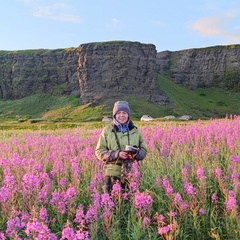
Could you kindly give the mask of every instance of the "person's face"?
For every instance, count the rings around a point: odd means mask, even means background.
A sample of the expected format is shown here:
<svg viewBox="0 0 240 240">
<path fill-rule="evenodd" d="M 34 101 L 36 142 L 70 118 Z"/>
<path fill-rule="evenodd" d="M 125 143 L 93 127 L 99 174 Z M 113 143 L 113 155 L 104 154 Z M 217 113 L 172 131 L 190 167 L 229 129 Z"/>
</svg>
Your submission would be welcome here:
<svg viewBox="0 0 240 240">
<path fill-rule="evenodd" d="M 123 111 L 118 111 L 115 116 L 116 120 L 121 124 L 125 124 L 128 120 L 128 116 L 129 117 L 127 112 Z"/>
</svg>

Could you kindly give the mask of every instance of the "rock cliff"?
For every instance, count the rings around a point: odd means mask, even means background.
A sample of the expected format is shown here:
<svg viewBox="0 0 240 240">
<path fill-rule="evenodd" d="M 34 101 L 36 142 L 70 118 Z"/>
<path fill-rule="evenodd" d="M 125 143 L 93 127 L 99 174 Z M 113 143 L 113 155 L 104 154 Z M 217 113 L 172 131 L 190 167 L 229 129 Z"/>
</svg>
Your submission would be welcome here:
<svg viewBox="0 0 240 240">
<path fill-rule="evenodd" d="M 77 78 L 77 59 L 75 49 L 68 49 L 61 50 L 37 50 L 15 51 L 10 52 L 8 51 L 0 51 L 0 99 L 18 99 L 37 93 L 62 94 L 79 94 L 79 88 Z"/>
<path fill-rule="evenodd" d="M 191 49 L 173 52 L 167 51 L 157 53 L 155 46 L 152 44 L 144 44 L 137 42 L 118 41 L 116 42 L 108 42 L 83 44 L 76 48 L 49 50 L 43 49 L 35 50 L 13 51 L 0 51 L 0 99 L 19 99 L 37 93 L 45 93 L 59 95 L 74 95 L 79 96 L 80 104 L 93 103 L 101 103 L 106 99 L 122 99 L 128 96 L 140 96 L 153 102 L 165 105 L 169 105 L 168 98 L 161 91 L 157 77 L 157 73 L 167 73 L 176 83 L 185 85 L 192 89 L 215 86 L 240 92 L 240 45 L 218 46 L 199 49 Z"/>
<path fill-rule="evenodd" d="M 165 101 L 166 99 L 160 91 L 160 87 L 157 79 L 156 62 L 156 54 L 157 54 L 155 46 L 151 44 L 141 44 L 136 42 L 132 43 L 126 42 L 115 42 L 111 43 L 94 43 L 81 45 L 77 48 L 78 58 L 78 72 L 81 103 L 98 102 L 108 98 L 112 99 L 127 96 L 141 96 L 153 102 L 160 103 Z"/>
<path fill-rule="evenodd" d="M 182 84 L 187 86 L 191 89 L 195 89 L 199 87 L 208 87 L 215 86 L 224 88 L 236 91 L 240 91 L 240 45 L 231 45 L 227 46 L 221 46 L 211 47 L 199 49 L 191 49 L 173 52 L 167 51 L 157 53 L 157 68 L 159 73 L 163 72 L 168 73 L 175 83 Z"/>
<path fill-rule="evenodd" d="M 37 93 L 44 93 L 66 95 L 76 95 L 80 96 L 80 104 L 91 103 L 99 103 L 102 99 L 117 98 L 121 98 L 124 96 L 140 96 L 157 103 L 166 102 L 167 98 L 162 95 L 157 77 L 156 64 L 156 49 L 154 45 L 150 44 L 143 44 L 136 42 L 108 42 L 104 43 L 95 43 L 83 44 L 76 48 L 51 50 L 46 50 L 42 49 L 38 50 L 14 51 L 0 51 L 0 99 L 17 99 Z"/>
</svg>

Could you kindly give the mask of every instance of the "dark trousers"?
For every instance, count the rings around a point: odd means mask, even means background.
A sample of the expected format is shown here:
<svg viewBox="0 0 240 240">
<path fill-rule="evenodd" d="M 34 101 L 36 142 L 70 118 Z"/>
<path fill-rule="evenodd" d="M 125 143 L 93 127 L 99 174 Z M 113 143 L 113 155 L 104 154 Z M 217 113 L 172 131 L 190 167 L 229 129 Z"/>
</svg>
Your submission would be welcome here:
<svg viewBox="0 0 240 240">
<path fill-rule="evenodd" d="M 119 177 L 111 176 L 106 176 L 105 179 L 106 189 L 109 194 L 111 194 L 112 188 L 115 182 L 116 184 L 117 180 L 120 184 L 123 191 L 126 191 L 127 189 L 127 185 L 126 183 L 122 183 L 120 178 Z"/>
</svg>

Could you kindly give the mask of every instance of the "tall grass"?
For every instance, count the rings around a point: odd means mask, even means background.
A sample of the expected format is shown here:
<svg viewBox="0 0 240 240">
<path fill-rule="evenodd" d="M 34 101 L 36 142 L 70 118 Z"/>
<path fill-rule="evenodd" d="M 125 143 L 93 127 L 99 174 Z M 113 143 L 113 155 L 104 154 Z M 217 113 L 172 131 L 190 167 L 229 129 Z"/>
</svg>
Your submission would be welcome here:
<svg viewBox="0 0 240 240">
<path fill-rule="evenodd" d="M 167 122 L 148 126 L 141 126 L 141 130 L 148 146 L 148 155 L 141 163 L 134 162 L 132 173 L 128 177 L 130 188 L 129 192 L 125 193 L 121 191 L 119 184 L 115 184 L 111 196 L 104 191 L 102 163 L 95 158 L 94 151 L 101 129 L 92 129 L 81 127 L 65 130 L 49 130 L 23 131 L 19 130 L 2 132 L 0 144 L 0 239 L 240 239 L 239 209 L 240 193 L 239 169 L 240 165 L 240 116 L 234 116 L 219 120 L 199 121 L 189 124 L 179 125 Z"/>
</svg>

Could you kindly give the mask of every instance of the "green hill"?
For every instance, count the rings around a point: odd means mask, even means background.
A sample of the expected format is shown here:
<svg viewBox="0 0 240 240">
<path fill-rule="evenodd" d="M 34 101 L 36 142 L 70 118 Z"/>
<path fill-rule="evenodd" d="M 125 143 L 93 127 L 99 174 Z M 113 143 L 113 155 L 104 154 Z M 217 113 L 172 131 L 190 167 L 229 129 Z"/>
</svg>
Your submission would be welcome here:
<svg viewBox="0 0 240 240">
<path fill-rule="evenodd" d="M 240 95 L 237 93 L 228 92 L 221 89 L 214 88 L 191 90 L 188 89 L 183 86 L 175 84 L 170 78 L 164 75 L 159 75 L 160 86 L 162 91 L 169 97 L 171 104 L 170 106 L 161 106 L 148 101 L 140 97 L 128 97 L 126 96 L 118 100 L 128 100 L 131 107 L 131 115 L 133 119 L 138 119 L 144 114 L 148 114 L 155 118 L 162 118 L 167 115 L 173 115 L 176 117 L 187 114 L 192 115 L 194 119 L 199 119 L 220 118 L 225 117 L 227 114 L 240 115 Z M 55 96 L 44 94 L 38 94 L 17 100 L 0 100 L 0 119 L 3 121 L 16 119 L 20 120 L 33 119 L 59 121 L 92 121 L 101 120 L 103 116 L 111 116 L 112 106 L 115 99 L 108 99 L 102 106 L 94 106 L 90 104 L 79 106 L 79 98 L 71 96 Z"/>
</svg>

